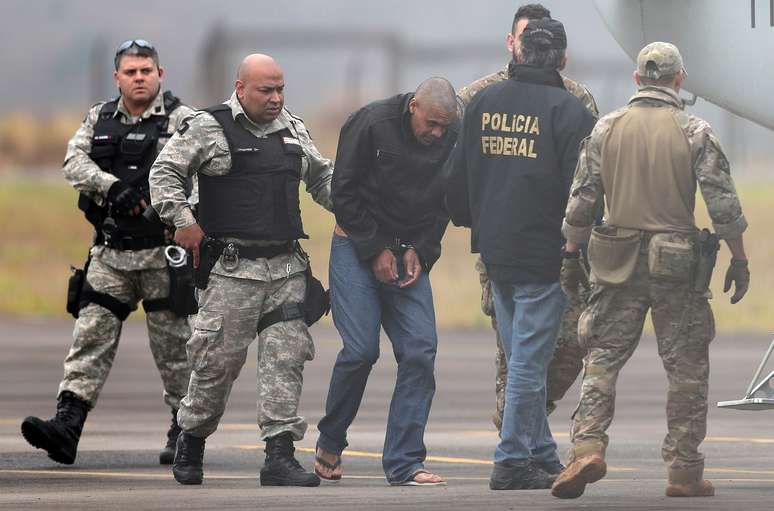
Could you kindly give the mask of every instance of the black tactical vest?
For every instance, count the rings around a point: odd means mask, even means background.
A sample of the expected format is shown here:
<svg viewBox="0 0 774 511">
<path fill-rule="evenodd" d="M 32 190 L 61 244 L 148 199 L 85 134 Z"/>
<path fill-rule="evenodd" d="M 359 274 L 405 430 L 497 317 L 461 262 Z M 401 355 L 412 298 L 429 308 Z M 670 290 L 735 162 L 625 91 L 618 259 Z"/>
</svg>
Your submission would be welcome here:
<svg viewBox="0 0 774 511">
<path fill-rule="evenodd" d="M 134 124 L 123 124 L 115 114 L 118 107 L 119 97 L 104 104 L 100 111 L 91 142 L 90 158 L 104 171 L 114 175 L 126 184 L 133 187 L 141 193 L 150 205 L 148 177 L 150 169 L 158 153 L 158 140 L 171 137 L 167 132 L 170 113 L 180 105 L 180 100 L 167 90 L 163 95 L 165 115 L 153 115 Z M 117 236 L 130 238 L 163 236 L 164 226 L 160 223 L 150 223 L 141 216 L 113 216 L 116 226 Z M 108 211 L 102 211 L 102 217 L 107 216 Z"/>
<path fill-rule="evenodd" d="M 235 121 L 230 107 L 223 104 L 206 109 L 220 124 L 228 142 L 231 158 L 231 169 L 227 174 L 218 176 L 199 175 L 199 221 L 205 233 L 213 237 L 233 237 L 245 239 L 283 241 L 309 238 L 303 231 L 300 211 L 299 188 L 301 174 L 302 146 L 289 130 L 285 129 L 259 139 Z"/>
</svg>

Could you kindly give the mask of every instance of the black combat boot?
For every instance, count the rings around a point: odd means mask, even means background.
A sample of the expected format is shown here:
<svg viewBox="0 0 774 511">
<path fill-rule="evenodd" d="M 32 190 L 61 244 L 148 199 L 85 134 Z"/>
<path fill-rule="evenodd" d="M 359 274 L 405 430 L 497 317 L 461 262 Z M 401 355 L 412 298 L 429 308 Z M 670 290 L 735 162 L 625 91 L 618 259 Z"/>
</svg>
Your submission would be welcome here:
<svg viewBox="0 0 774 511">
<path fill-rule="evenodd" d="M 64 391 L 59 396 L 56 415 L 52 418 L 45 421 L 33 416 L 28 417 L 22 422 L 21 431 L 25 439 L 34 447 L 46 450 L 50 459 L 63 464 L 73 464 L 76 457 L 78 444 L 89 409 L 89 405 L 74 394 L 68 391 Z"/>
<path fill-rule="evenodd" d="M 174 461 L 177 439 L 181 431 L 181 429 L 177 422 L 177 410 L 173 409 L 172 412 L 172 419 L 170 427 L 167 433 L 167 441 L 165 447 L 159 452 L 159 463 L 162 465 L 171 465 Z"/>
<path fill-rule="evenodd" d="M 549 489 L 557 476 L 548 474 L 531 461 L 526 461 L 519 463 L 510 463 L 506 462 L 494 464 L 494 468 L 490 480 L 490 489 L 495 490 L 518 490 Z"/>
<path fill-rule="evenodd" d="M 260 481 L 262 486 L 294 486 L 315 487 L 320 485 L 320 478 L 313 473 L 305 471 L 294 456 L 294 447 L 291 433 L 283 433 L 274 437 L 267 439 L 265 448 L 266 458 L 263 467 L 260 472 Z"/>
<path fill-rule="evenodd" d="M 205 438 L 196 437 L 182 431 L 177 438 L 174 459 L 174 463 L 172 469 L 175 480 L 181 484 L 192 485 L 197 485 L 202 484 L 203 478 L 203 459 L 205 442 Z"/>
</svg>

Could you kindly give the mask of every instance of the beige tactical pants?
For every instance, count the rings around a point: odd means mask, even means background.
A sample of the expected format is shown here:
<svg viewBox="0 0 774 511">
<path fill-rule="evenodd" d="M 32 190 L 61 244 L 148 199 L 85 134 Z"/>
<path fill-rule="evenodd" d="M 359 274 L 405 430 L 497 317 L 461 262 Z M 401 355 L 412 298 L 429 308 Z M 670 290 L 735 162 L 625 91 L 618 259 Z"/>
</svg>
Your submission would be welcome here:
<svg viewBox="0 0 774 511">
<path fill-rule="evenodd" d="M 97 304 L 89 304 L 81 310 L 75 324 L 73 335 L 73 344 L 64 362 L 64 377 L 59 387 L 59 392 L 69 391 L 94 406 L 111 369 L 118 347 L 122 323 L 113 313 Z M 180 318 L 167 310 L 146 313 L 146 320 L 151 351 L 163 383 L 165 401 L 172 409 L 177 409 L 186 391 L 190 372 L 185 346 L 190 334 L 187 318 Z M 87 281 L 95 291 L 107 294 L 125 303 L 134 311 L 140 299 L 152 300 L 167 297 L 169 293 L 169 274 L 167 268 L 129 271 L 116 269 L 102 261 L 100 255 L 94 255 L 87 271 Z"/>
<path fill-rule="evenodd" d="M 562 316 L 561 323 L 553 356 L 548 368 L 547 377 L 547 414 L 552 413 L 556 407 L 555 402 L 561 400 L 575 381 L 583 366 L 583 358 L 585 354 L 585 348 L 581 347 L 577 339 L 577 331 L 578 319 L 585 306 L 586 293 L 584 289 L 578 299 L 570 300 Z M 491 285 L 483 261 L 479 257 L 475 267 L 478 272 L 482 290 L 482 311 L 491 318 L 492 327 L 495 333 L 497 350 L 495 362 L 496 373 L 495 378 L 496 404 L 496 411 L 493 420 L 498 430 L 501 430 L 503 413 L 505 404 L 505 390 L 507 379 L 507 363 L 497 325 L 492 298 Z"/>
<path fill-rule="evenodd" d="M 668 433 L 662 444 L 662 456 L 668 467 L 670 482 L 685 483 L 702 479 L 704 456 L 697 450 L 706 433 L 707 398 L 709 369 L 708 346 L 714 335 L 714 319 L 707 299 L 691 291 L 689 282 L 672 282 L 651 278 L 647 263 L 647 249 L 641 250 L 634 273 L 627 283 L 618 287 L 597 286 L 592 293 L 589 305 L 582 315 L 579 326 L 580 342 L 588 349 L 579 406 L 574 418 L 571 459 L 591 453 L 604 453 L 609 441 L 606 431 L 613 419 L 616 381 L 620 370 L 633 353 L 639 341 L 647 311 L 651 310 L 660 355 L 668 377 L 667 410 Z"/>
<path fill-rule="evenodd" d="M 282 279 L 269 282 L 211 274 L 207 289 L 198 291 L 199 311 L 194 323 L 194 332 L 187 346 L 192 369 L 187 395 L 182 401 L 177 420 L 182 430 L 198 437 L 206 437 L 215 431 L 224 412 L 233 384 L 246 360 L 248 348 L 257 335 L 257 325 L 262 315 L 273 311 L 286 302 L 303 302 L 306 285 L 305 274 L 301 272 Z M 303 318 L 277 323 L 263 330 L 258 337 L 258 367 L 257 371 L 258 403 L 258 423 L 262 431 L 261 436 L 263 440 L 289 431 L 295 440 L 302 440 L 307 428 L 306 420 L 297 414 L 302 387 L 304 362 L 314 358 L 314 345 Z"/>
</svg>

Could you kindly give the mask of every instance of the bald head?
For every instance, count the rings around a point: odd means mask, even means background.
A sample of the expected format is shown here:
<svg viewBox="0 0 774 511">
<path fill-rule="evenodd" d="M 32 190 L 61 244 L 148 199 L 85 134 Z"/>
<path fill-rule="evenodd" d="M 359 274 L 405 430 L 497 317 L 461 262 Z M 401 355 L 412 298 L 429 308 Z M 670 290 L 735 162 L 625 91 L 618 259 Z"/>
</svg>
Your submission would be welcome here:
<svg viewBox="0 0 774 511">
<path fill-rule="evenodd" d="M 284 77 L 281 67 L 272 57 L 264 54 L 252 54 L 245 57 L 239 65 L 235 87 L 237 96 L 245 112 L 250 119 L 259 124 L 269 123 L 278 117 L 284 104 Z"/>
<path fill-rule="evenodd" d="M 454 88 L 450 82 L 444 78 L 432 77 L 422 82 L 417 89 L 414 96 L 409 103 L 409 111 L 411 115 L 411 126 L 417 140 L 424 145 L 431 145 L 443 138 L 449 126 L 457 120 L 459 109 Z"/>
<path fill-rule="evenodd" d="M 237 73 L 237 79 L 243 81 L 256 72 L 260 73 L 264 73 L 269 71 L 283 73 L 279 65 L 271 56 L 263 54 L 257 53 L 246 56 L 239 65 Z"/>
<path fill-rule="evenodd" d="M 456 93 L 453 86 L 447 79 L 440 77 L 431 77 L 422 82 L 416 90 L 415 97 L 419 103 L 436 108 L 449 115 L 456 115 L 458 108 L 458 104 L 456 98 Z"/>
</svg>

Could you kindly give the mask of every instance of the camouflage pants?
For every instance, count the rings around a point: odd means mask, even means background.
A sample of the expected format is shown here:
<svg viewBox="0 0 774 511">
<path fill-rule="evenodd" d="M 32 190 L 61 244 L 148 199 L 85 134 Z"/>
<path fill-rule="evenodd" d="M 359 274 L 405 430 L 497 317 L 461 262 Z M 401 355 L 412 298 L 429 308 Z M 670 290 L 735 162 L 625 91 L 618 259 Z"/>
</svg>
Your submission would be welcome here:
<svg viewBox="0 0 774 511">
<path fill-rule="evenodd" d="M 563 314 L 553 356 L 548 368 L 547 379 L 547 414 L 552 413 L 556 407 L 555 402 L 561 400 L 576 379 L 582 368 L 585 349 L 578 344 L 577 335 L 578 319 L 585 306 L 586 291 L 582 290 L 580 298 L 576 300 L 570 300 Z M 480 257 L 476 263 L 476 269 L 479 273 L 480 282 L 482 287 L 482 311 L 491 318 L 492 326 L 495 332 L 497 349 L 495 362 L 496 370 L 495 384 L 496 398 L 496 413 L 493 418 L 496 426 L 500 431 L 505 403 L 505 390 L 507 379 L 507 363 L 497 325 L 492 298 L 491 285 L 483 262 Z"/>
<path fill-rule="evenodd" d="M 194 324 L 194 332 L 187 346 L 192 369 L 187 396 L 183 399 L 178 416 L 178 422 L 183 430 L 197 437 L 206 437 L 215 431 L 222 416 L 233 384 L 245 363 L 249 346 L 256 337 L 258 320 L 265 314 L 288 302 L 302 302 L 305 295 L 305 273 L 296 273 L 286 278 L 269 282 L 224 276 L 212 273 L 207 289 L 198 291 L 199 311 Z M 308 427 L 305 419 L 297 414 L 302 387 L 304 362 L 314 358 L 314 345 L 303 318 L 277 323 L 263 330 L 258 336 L 258 368 L 257 372 L 258 402 L 258 422 L 263 440 L 289 431 L 296 441 L 302 439 Z"/>
<path fill-rule="evenodd" d="M 605 432 L 613 419 L 616 381 L 620 370 L 635 350 L 641 335 L 646 313 L 650 308 L 658 344 L 658 350 L 668 377 L 667 410 L 668 433 L 662 444 L 662 457 L 667 464 L 670 482 L 684 483 L 701 479 L 704 465 L 703 455 L 697 450 L 706 433 L 707 398 L 709 368 L 708 347 L 714 335 L 714 319 L 706 297 L 693 293 L 688 282 L 672 282 L 650 277 L 646 252 L 640 254 L 634 273 L 623 286 L 596 286 L 581 318 L 579 328 L 580 341 L 588 350 L 585 366 L 580 402 L 573 423 L 571 459 L 593 452 L 604 454 L 609 439 Z"/>
<path fill-rule="evenodd" d="M 94 406 L 111 369 L 118 347 L 122 323 L 113 313 L 99 305 L 92 303 L 81 309 L 73 331 L 74 342 L 64 362 L 64 377 L 59 387 L 59 392 L 70 391 Z M 190 334 L 187 318 L 179 318 L 168 310 L 146 313 L 146 319 L 151 351 L 160 374 L 164 389 L 164 400 L 172 409 L 177 409 L 186 391 L 190 372 L 185 347 Z M 100 256 L 94 256 L 88 268 L 87 281 L 95 291 L 108 294 L 135 309 L 140 299 L 157 299 L 169 296 L 169 276 L 167 268 L 129 271 L 116 269 L 104 262 Z"/>
</svg>

